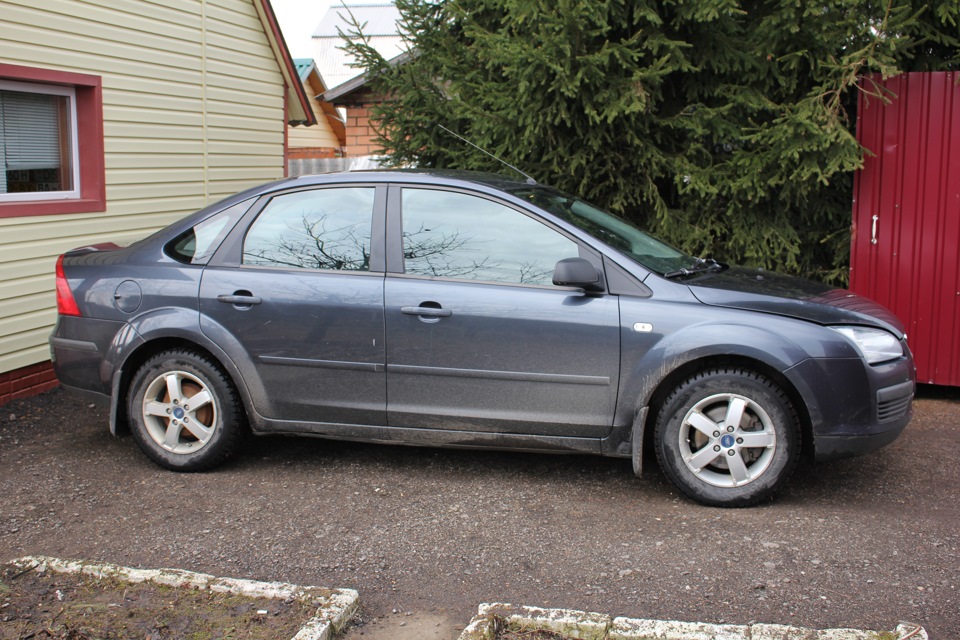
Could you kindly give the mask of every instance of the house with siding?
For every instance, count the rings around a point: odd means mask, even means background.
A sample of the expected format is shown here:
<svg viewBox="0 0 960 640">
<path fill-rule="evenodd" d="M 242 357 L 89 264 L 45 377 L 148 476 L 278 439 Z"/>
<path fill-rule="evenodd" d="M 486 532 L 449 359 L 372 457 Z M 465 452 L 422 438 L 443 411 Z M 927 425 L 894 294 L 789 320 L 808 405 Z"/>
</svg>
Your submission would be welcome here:
<svg viewBox="0 0 960 640">
<path fill-rule="evenodd" d="M 306 58 L 293 60 L 317 122 L 316 126 L 307 126 L 297 123 L 288 127 L 288 172 L 290 176 L 324 172 L 329 164 L 339 169 L 342 162 L 328 162 L 333 158 L 342 158 L 346 141 L 346 132 L 345 123 L 340 113 L 334 105 L 322 99 L 327 87 L 313 59 Z"/>
<path fill-rule="evenodd" d="M 356 158 L 370 158 L 374 166 L 381 151 L 375 141 L 377 133 L 371 123 L 371 107 L 385 98 L 370 92 L 363 68 L 357 67 L 355 58 L 343 49 L 343 35 L 355 33 L 358 25 L 362 31 L 367 43 L 392 64 L 403 64 L 411 57 L 401 33 L 401 14 L 393 2 L 366 4 L 355 2 L 344 2 L 329 9 L 312 35 L 316 62 L 321 73 L 328 82 L 328 88 L 320 99 L 345 111 L 346 137 L 344 155 Z"/>
<path fill-rule="evenodd" d="M 405 51 L 405 45 L 399 29 L 401 14 L 393 2 L 366 3 L 346 1 L 335 2 L 327 11 L 313 33 L 314 58 L 321 74 L 329 88 L 336 87 L 360 75 L 363 70 L 357 66 L 354 57 L 343 49 L 343 34 L 350 34 L 356 30 L 356 24 L 361 27 L 367 43 L 387 59 L 391 59 Z"/>
<path fill-rule="evenodd" d="M 55 321 L 54 268 L 56 257 L 66 250 L 87 244 L 141 237 L 229 194 L 285 175 L 288 123 L 315 124 L 315 115 L 282 37 L 269 0 L 61 0 L 39 3 L 32 0 L 0 0 L 0 287 L 0 403 L 54 386 L 46 340 Z"/>
</svg>

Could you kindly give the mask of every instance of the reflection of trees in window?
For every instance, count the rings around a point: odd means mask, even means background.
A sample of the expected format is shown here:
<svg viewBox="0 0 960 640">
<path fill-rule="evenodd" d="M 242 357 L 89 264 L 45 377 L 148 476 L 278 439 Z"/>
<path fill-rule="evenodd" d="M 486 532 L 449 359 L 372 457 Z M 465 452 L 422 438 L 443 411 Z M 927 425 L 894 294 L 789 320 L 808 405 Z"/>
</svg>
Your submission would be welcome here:
<svg viewBox="0 0 960 640">
<path fill-rule="evenodd" d="M 403 231 L 403 242 L 406 273 L 439 277 L 469 279 L 485 281 L 530 284 L 551 284 L 554 265 L 545 265 L 537 261 L 519 262 L 514 259 L 498 259 L 494 256 L 485 255 L 479 260 L 468 254 L 487 253 L 474 245 L 479 244 L 471 237 L 465 236 L 459 231 L 440 233 L 433 229 L 427 229 L 421 224 L 417 231 Z"/>
<path fill-rule="evenodd" d="M 248 237 L 244 251 L 244 263 L 250 264 L 311 269 L 322 269 L 352 271 L 368 271 L 370 264 L 370 222 L 352 222 L 336 226 L 336 220 L 326 213 L 309 212 L 302 213 L 299 223 L 287 222 L 287 229 L 274 238 L 264 237 L 263 233 Z M 269 222 L 262 228 L 270 228 Z"/>
<path fill-rule="evenodd" d="M 466 247 L 473 240 L 468 237 L 462 237 L 458 230 L 449 234 L 436 232 L 421 225 L 417 231 L 403 231 L 403 245 L 406 273 L 439 277 L 479 279 L 478 273 L 492 267 L 489 258 L 485 256 L 480 262 L 463 255 L 466 251 L 477 251 Z"/>
<path fill-rule="evenodd" d="M 499 203 L 469 194 L 426 189 L 404 188 L 402 198 L 405 265 L 407 273 L 431 276 L 517 284 L 551 284 L 554 266 L 559 259 L 578 255 L 578 248 L 574 242 L 530 216 Z"/>
<path fill-rule="evenodd" d="M 519 282 L 525 284 L 552 284 L 553 278 L 553 272 L 555 265 L 546 265 L 536 262 L 531 262 L 527 263 L 523 263 L 519 265 L 520 278 Z"/>
</svg>

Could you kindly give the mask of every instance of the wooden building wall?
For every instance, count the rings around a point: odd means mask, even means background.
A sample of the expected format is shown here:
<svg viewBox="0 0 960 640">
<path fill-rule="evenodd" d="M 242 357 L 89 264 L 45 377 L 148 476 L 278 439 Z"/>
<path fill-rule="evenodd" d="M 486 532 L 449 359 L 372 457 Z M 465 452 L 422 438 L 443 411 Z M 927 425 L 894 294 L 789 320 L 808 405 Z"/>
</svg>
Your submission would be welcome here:
<svg viewBox="0 0 960 640">
<path fill-rule="evenodd" d="M 55 320 L 54 265 L 59 253 L 86 244 L 143 236 L 211 202 L 242 189 L 284 176 L 284 78 L 254 0 L 0 0 L 0 63 L 94 75 L 102 77 L 106 199 L 106 211 L 94 213 L 19 217 L 0 217 L 0 374 L 50 359 L 46 341 Z"/>
</svg>

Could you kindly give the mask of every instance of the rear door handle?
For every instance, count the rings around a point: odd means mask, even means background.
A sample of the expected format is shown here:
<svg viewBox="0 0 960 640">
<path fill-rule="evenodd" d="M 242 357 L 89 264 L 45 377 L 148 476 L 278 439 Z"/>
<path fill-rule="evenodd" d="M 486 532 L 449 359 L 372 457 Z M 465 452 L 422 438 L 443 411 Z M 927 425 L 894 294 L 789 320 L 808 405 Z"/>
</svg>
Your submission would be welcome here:
<svg viewBox="0 0 960 640">
<path fill-rule="evenodd" d="M 444 309 L 428 307 L 401 307 L 401 313 L 408 315 L 413 315 L 425 317 L 436 317 L 434 318 L 449 317 L 452 315 L 452 311 L 448 309 Z"/>
</svg>

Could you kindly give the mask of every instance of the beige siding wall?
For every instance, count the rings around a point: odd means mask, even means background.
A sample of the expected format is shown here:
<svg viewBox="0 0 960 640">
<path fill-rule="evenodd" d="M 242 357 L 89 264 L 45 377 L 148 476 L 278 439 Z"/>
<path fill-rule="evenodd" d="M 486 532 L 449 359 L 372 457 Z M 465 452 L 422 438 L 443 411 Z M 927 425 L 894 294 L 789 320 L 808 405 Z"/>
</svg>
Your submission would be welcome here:
<svg viewBox="0 0 960 640">
<path fill-rule="evenodd" d="M 0 62 L 102 76 L 103 88 L 107 210 L 103 213 L 0 219 L 0 373 L 49 359 L 46 341 L 55 320 L 54 263 L 60 253 L 76 246 L 144 235 L 210 203 L 249 186 L 282 177 L 284 127 L 283 78 L 253 2 L 245 0 L 0 0 Z"/>
<path fill-rule="evenodd" d="M 302 125 L 288 128 L 288 145 L 292 148 L 337 148 L 341 146 L 319 102 L 308 85 L 304 84 L 311 106 L 318 121 L 317 125 L 307 127 Z"/>
</svg>

